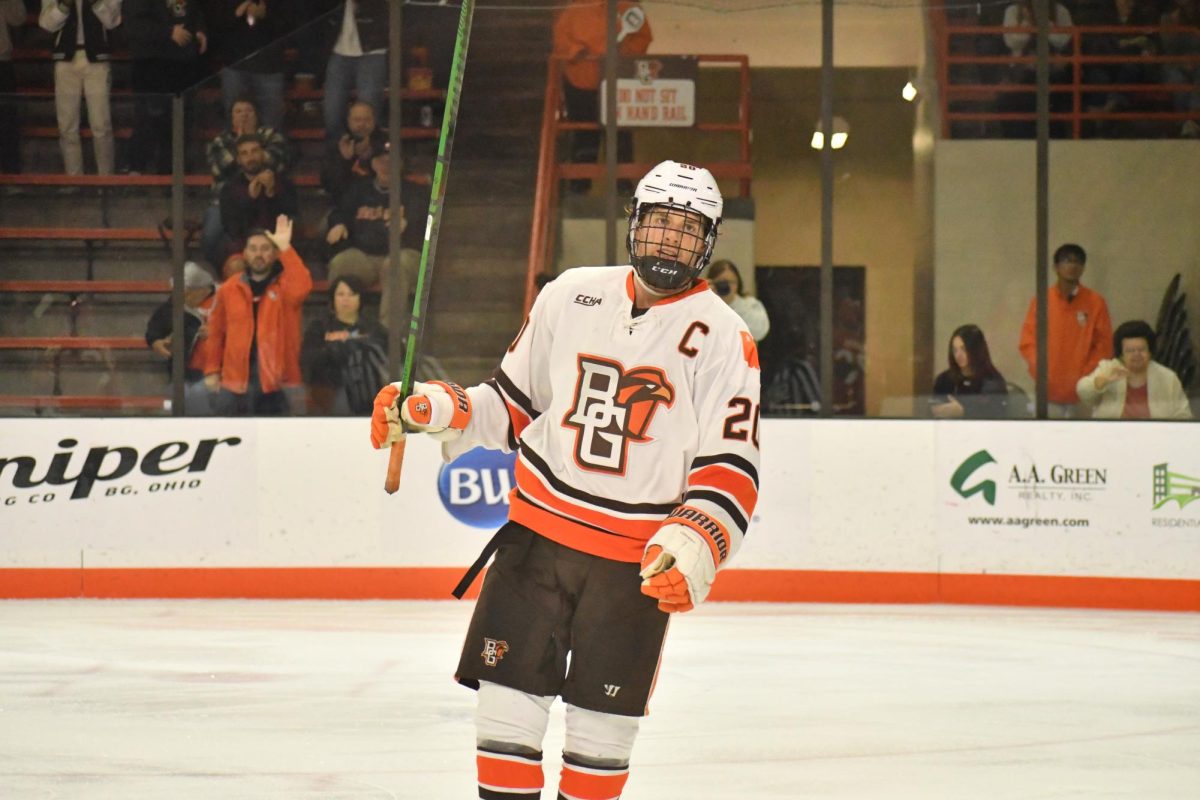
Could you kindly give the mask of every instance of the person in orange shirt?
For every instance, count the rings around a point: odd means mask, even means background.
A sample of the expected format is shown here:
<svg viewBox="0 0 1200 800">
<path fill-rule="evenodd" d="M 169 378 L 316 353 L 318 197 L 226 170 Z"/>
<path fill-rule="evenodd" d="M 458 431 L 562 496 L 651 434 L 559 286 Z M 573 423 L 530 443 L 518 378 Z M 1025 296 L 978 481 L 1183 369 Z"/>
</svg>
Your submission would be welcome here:
<svg viewBox="0 0 1200 800">
<path fill-rule="evenodd" d="M 607 3 L 602 0 L 573 0 L 556 18 L 553 41 L 553 56 L 563 59 L 563 88 L 567 119 L 574 122 L 598 122 L 601 98 L 599 92 L 607 41 Z M 622 0 L 618 4 L 619 24 L 617 40 L 620 55 L 626 57 L 645 54 L 652 40 L 652 32 L 644 11 L 637 2 Z M 597 130 L 574 131 L 571 142 L 571 163 L 596 163 L 600 150 L 601 132 Z M 618 133 L 618 162 L 631 162 L 633 158 L 632 131 L 624 130 Z M 587 180 L 574 180 L 569 187 L 575 193 L 587 193 L 591 182 Z"/>
<path fill-rule="evenodd" d="M 274 233 L 261 230 L 250 231 L 243 255 L 245 271 L 229 278 L 220 286 L 209 320 L 209 352 L 205 375 L 206 388 L 216 394 L 213 405 L 215 412 L 222 415 L 282 415 L 289 412 L 284 388 L 302 384 L 299 357 L 301 336 L 300 327 L 302 305 L 313 286 L 312 276 L 297 252 L 291 248 L 292 222 L 286 215 L 278 215 Z"/>
<path fill-rule="evenodd" d="M 1054 252 L 1054 266 L 1058 281 L 1048 294 L 1048 383 L 1047 392 L 1050 405 L 1050 417 L 1069 418 L 1077 416 L 1078 397 L 1075 386 L 1080 378 L 1091 373 L 1108 354 L 1112 339 L 1113 328 L 1106 302 L 1099 293 L 1082 285 L 1080 281 L 1086 265 L 1086 252 L 1078 244 L 1064 244 Z M 1030 375 L 1036 379 L 1037 366 L 1036 323 L 1036 296 L 1031 302 L 1021 332 L 1019 349 L 1029 368 Z"/>
</svg>

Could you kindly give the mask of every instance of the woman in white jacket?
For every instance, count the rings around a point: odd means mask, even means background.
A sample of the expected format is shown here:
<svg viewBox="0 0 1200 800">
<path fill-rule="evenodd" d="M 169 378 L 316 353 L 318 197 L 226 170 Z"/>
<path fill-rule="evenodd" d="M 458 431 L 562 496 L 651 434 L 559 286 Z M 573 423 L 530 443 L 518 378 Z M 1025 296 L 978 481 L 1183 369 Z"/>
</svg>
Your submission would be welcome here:
<svg viewBox="0 0 1200 800">
<path fill-rule="evenodd" d="M 762 303 L 755 297 L 743 294 L 743 285 L 738 268 L 732 261 L 725 259 L 712 262 L 706 276 L 714 291 L 742 318 L 756 342 L 762 340 L 769 332 L 770 324 L 767 312 Z"/>
<path fill-rule="evenodd" d="M 1178 377 L 1172 370 L 1152 360 L 1156 336 L 1149 324 L 1140 320 L 1123 322 L 1114 333 L 1114 358 L 1102 361 L 1092 373 L 1080 379 L 1076 387 L 1079 398 L 1092 408 L 1092 418 L 1109 419 L 1193 419 L 1189 404 Z"/>
</svg>

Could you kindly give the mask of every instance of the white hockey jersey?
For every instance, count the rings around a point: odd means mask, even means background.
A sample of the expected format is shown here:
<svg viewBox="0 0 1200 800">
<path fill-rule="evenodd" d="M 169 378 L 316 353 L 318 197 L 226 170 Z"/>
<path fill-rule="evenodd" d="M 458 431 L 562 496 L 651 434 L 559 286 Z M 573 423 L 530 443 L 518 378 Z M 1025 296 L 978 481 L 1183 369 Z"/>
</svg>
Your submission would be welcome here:
<svg viewBox="0 0 1200 800">
<path fill-rule="evenodd" d="M 476 446 L 518 452 L 515 488 L 510 496 L 510 519 L 568 547 L 617 561 L 640 562 L 646 541 L 666 519 L 687 525 L 705 535 L 719 567 L 735 552 L 745 534 L 756 503 L 758 489 L 760 372 L 755 344 L 741 318 L 703 283 L 633 316 L 633 269 L 627 267 L 579 267 L 565 272 L 544 288 L 492 380 L 468 389 L 474 414 L 463 436 L 443 448 L 447 461 Z"/>
</svg>

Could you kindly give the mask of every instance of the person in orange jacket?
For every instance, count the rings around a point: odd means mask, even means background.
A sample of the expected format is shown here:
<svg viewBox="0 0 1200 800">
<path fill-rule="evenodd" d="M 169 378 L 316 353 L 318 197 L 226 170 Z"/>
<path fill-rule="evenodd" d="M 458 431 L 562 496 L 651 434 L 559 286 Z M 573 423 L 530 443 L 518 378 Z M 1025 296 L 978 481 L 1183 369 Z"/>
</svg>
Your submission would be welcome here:
<svg viewBox="0 0 1200 800">
<path fill-rule="evenodd" d="M 607 3 L 594 0 L 573 0 L 564 8 L 555 21 L 553 40 L 553 56 L 563 59 L 563 91 L 567 119 L 576 122 L 599 122 L 599 93 L 607 42 Z M 652 32 L 644 11 L 637 2 L 622 0 L 618 4 L 619 23 L 618 34 L 618 48 L 621 56 L 627 57 L 645 54 L 652 40 Z M 571 163 L 595 163 L 599 156 L 601 131 L 574 131 L 571 141 Z M 618 133 L 618 162 L 631 162 L 633 158 L 632 131 L 625 130 Z M 571 191 L 584 194 L 591 187 L 588 180 L 571 181 Z"/>
<path fill-rule="evenodd" d="M 209 355 L 205 373 L 206 388 L 216 394 L 213 405 L 219 415 L 282 415 L 289 412 L 284 387 L 301 385 L 299 356 L 301 336 L 300 328 L 302 304 L 314 285 L 309 270 L 291 244 L 293 222 L 285 215 L 278 215 L 274 233 L 261 230 L 250 231 L 244 251 L 245 271 L 229 278 L 220 286 L 209 321 Z"/>
<path fill-rule="evenodd" d="M 1091 373 L 1108 354 L 1111 347 L 1113 328 L 1106 302 L 1099 293 L 1082 285 L 1080 281 L 1086 265 L 1086 252 L 1078 244 L 1064 244 L 1054 252 L 1054 267 L 1057 277 L 1056 285 L 1048 292 L 1048 385 L 1047 389 L 1051 418 L 1070 418 L 1076 416 L 1076 407 L 1079 401 L 1075 386 L 1080 378 Z M 1021 332 L 1019 349 L 1029 368 L 1030 375 L 1036 379 L 1037 367 L 1036 324 L 1037 308 L 1036 296 L 1031 302 Z"/>
</svg>

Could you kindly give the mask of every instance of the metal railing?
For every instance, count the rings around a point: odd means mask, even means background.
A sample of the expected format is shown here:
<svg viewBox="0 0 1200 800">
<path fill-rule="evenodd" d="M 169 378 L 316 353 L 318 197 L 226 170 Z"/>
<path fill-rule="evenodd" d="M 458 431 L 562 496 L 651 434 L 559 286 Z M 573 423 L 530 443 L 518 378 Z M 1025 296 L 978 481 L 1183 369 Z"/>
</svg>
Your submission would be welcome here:
<svg viewBox="0 0 1200 800">
<path fill-rule="evenodd" d="M 562 180 L 575 179 L 604 179 L 606 167 L 601 163 L 563 163 L 559 160 L 558 139 L 561 134 L 575 131 L 604 130 L 599 123 L 567 121 L 564 116 L 562 90 L 562 59 L 552 57 L 549 62 L 541 128 L 541 137 L 526 282 L 525 313 L 529 311 L 537 294 L 536 279 L 550 261 L 556 245 L 555 227 Z M 739 85 L 736 122 L 698 122 L 690 129 L 707 133 L 732 133 L 738 136 L 736 160 L 703 163 L 717 179 L 738 179 L 740 196 L 749 198 L 751 182 L 750 76 L 748 58 L 743 55 L 696 55 L 699 64 L 733 64 L 739 68 Z M 616 178 L 637 181 L 655 164 L 629 162 L 617 165 Z"/>
<path fill-rule="evenodd" d="M 1069 51 L 1048 58 L 1051 70 L 1069 68 L 1070 78 L 1052 77 L 1051 95 L 1070 95 L 1070 109 L 1051 110 L 1049 117 L 1052 121 L 1069 123 L 1071 138 L 1082 138 L 1085 122 L 1177 121 L 1200 120 L 1200 111 L 1171 111 L 1135 108 L 1125 110 L 1085 108 L 1085 96 L 1118 93 L 1153 101 L 1166 100 L 1172 94 L 1200 91 L 1196 85 L 1159 82 L 1117 83 L 1090 82 L 1089 67 L 1128 65 L 1155 66 L 1200 64 L 1200 53 L 1179 55 L 1122 55 L 1084 52 L 1084 44 L 1095 37 L 1177 34 L 1200 36 L 1200 28 L 1180 26 L 1073 26 L 1050 28 L 1051 35 L 1069 35 Z M 1036 35 L 1037 28 L 1032 26 L 1018 27 L 952 24 L 945 16 L 945 9 L 933 9 L 930 15 L 935 36 L 942 136 L 950 139 L 954 122 L 1033 122 L 1036 118 L 1036 111 L 955 110 L 951 105 L 962 100 L 994 101 L 1001 95 L 1028 94 L 1031 109 L 1036 86 L 1031 77 L 1029 82 L 962 82 L 951 75 L 953 66 L 999 67 L 1028 66 L 1031 75 L 1037 61 L 1034 55 L 992 55 L 955 52 L 951 42 L 957 37 L 1000 37 L 1014 33 Z"/>
</svg>

